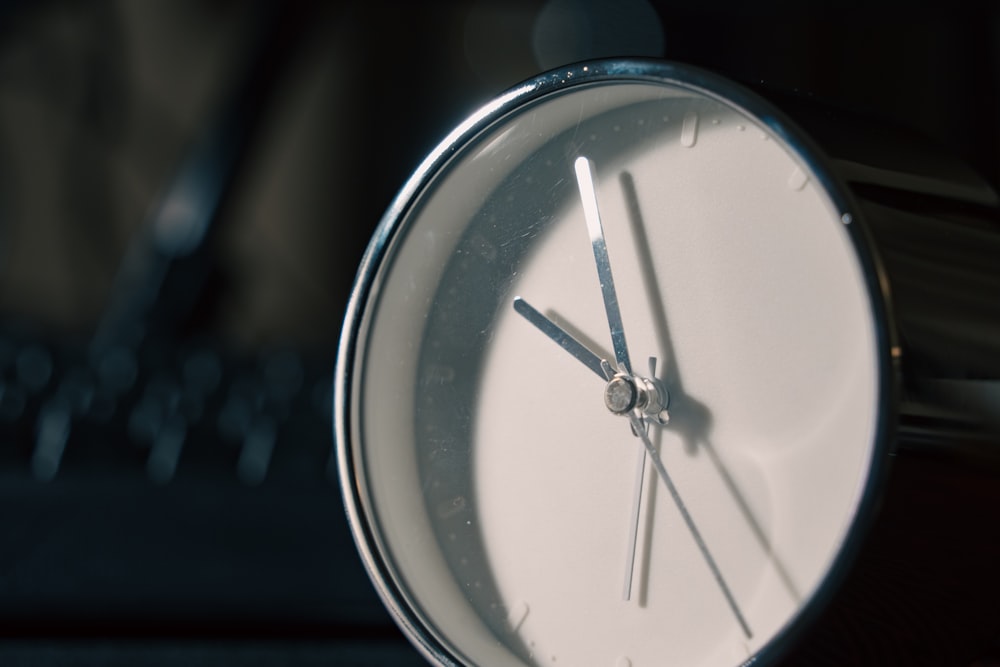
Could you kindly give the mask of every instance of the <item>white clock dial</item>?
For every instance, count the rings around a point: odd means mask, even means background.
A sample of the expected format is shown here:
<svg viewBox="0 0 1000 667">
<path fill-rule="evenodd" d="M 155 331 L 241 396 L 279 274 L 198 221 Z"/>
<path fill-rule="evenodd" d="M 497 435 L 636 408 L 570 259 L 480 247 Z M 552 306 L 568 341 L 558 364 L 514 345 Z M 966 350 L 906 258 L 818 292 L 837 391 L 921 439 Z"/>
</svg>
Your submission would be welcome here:
<svg viewBox="0 0 1000 667">
<path fill-rule="evenodd" d="M 547 94 L 518 90 L 460 130 L 444 151 L 422 168 L 389 215 L 367 261 L 340 362 L 341 464 L 359 544 L 387 602 L 424 652 L 435 661 L 494 665 L 736 665 L 774 650 L 839 566 L 869 492 L 881 445 L 886 387 L 880 298 L 870 259 L 829 179 L 782 130 L 698 85 L 681 83 L 673 70 L 641 68 L 643 76 L 599 76 L 584 65 L 540 86 Z"/>
</svg>

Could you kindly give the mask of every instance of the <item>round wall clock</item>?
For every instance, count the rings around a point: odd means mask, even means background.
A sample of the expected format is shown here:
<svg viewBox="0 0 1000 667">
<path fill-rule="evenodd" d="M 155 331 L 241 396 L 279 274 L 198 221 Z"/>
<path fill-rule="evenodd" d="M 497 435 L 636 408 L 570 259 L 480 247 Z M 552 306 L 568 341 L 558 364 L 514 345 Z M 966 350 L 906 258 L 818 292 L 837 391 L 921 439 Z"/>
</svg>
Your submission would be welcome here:
<svg viewBox="0 0 1000 667">
<path fill-rule="evenodd" d="M 896 421 L 897 347 L 884 275 L 856 203 L 819 148 L 771 104 L 735 84 L 696 69 L 651 61 L 603 61 L 563 68 L 530 81 L 497 98 L 456 129 L 419 167 L 385 215 L 363 260 L 341 339 L 335 393 L 338 467 L 349 518 L 369 574 L 399 624 L 430 662 L 441 665 L 730 666 L 771 661 L 821 606 L 848 564 L 869 520 Z"/>
</svg>

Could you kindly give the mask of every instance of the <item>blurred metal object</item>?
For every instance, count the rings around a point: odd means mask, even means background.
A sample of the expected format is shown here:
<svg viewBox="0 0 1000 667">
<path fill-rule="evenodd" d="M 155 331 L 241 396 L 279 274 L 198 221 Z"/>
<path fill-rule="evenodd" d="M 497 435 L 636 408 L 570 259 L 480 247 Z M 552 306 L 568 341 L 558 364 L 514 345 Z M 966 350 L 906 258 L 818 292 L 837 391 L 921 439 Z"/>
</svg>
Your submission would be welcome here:
<svg viewBox="0 0 1000 667">
<path fill-rule="evenodd" d="M 782 96 L 782 103 L 828 153 L 839 176 L 848 183 L 859 203 L 869 233 L 882 261 L 898 336 L 902 391 L 898 432 L 900 446 L 1000 460 L 1000 306 L 1000 198 L 992 184 L 953 155 L 916 134 L 840 110 L 822 108 L 805 99 Z"/>
<path fill-rule="evenodd" d="M 172 336 L 194 305 L 217 257 L 207 246 L 226 194 L 235 179 L 252 133 L 303 25 L 302 18 L 282 3 L 267 2 L 253 4 L 256 38 L 251 41 L 250 51 L 244 58 L 243 72 L 232 93 L 210 121 L 199 132 L 196 141 L 129 244 L 116 277 L 110 301 L 93 339 L 92 350 L 98 354 L 114 345 L 137 346 L 152 328 L 160 336 Z"/>
</svg>

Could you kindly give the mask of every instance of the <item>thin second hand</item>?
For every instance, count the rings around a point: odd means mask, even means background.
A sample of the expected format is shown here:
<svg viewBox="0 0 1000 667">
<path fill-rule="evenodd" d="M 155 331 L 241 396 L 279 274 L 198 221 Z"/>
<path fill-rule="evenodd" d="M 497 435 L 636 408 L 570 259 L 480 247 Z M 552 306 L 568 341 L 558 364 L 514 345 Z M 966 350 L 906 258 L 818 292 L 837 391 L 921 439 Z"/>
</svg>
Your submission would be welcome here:
<svg viewBox="0 0 1000 667">
<path fill-rule="evenodd" d="M 629 530 L 628 547 L 626 558 L 626 572 L 623 590 L 623 600 L 630 600 L 634 573 L 642 495 L 645 484 L 644 482 L 647 453 L 645 448 L 641 447 L 638 452 L 636 473 L 634 485 L 634 492 Z"/>
<path fill-rule="evenodd" d="M 696 544 L 747 639 L 752 638 L 752 632 L 721 572 L 671 479 L 659 455 L 656 451 L 647 433 L 642 427 L 642 421 L 634 414 L 630 414 L 629 419 L 635 433 L 640 438 L 658 473 L 669 492 Z"/>
</svg>

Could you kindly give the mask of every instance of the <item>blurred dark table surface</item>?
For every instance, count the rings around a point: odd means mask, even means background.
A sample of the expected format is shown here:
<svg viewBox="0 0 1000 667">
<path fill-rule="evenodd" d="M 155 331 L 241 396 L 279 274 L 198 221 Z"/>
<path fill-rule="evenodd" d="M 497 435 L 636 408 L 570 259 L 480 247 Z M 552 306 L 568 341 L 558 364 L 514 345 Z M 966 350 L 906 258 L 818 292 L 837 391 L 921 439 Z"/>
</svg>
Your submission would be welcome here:
<svg viewBox="0 0 1000 667">
<path fill-rule="evenodd" d="M 995 186 L 1000 178 L 1000 6 L 984 3 L 701 3 L 540 0 L 451 3 L 158 1 L 98 0 L 91 2 L 0 2 L 0 522 L 0 665 L 422 665 L 383 610 L 356 556 L 331 468 L 330 377 L 344 304 L 367 239 L 395 192 L 422 157 L 465 115 L 516 82 L 568 61 L 618 55 L 663 57 L 712 69 L 739 81 L 866 112 L 922 133 L 979 170 Z M 1000 660 L 1000 468 L 945 455 L 903 451 L 894 460 L 881 513 L 851 575 L 831 606 L 788 658 L 788 665 L 981 665 Z M 190 192 L 176 179 L 199 169 L 223 176 L 214 190 L 189 195 L 206 212 L 205 236 L 154 271 L 144 263 L 148 226 L 165 194 Z"/>
</svg>

